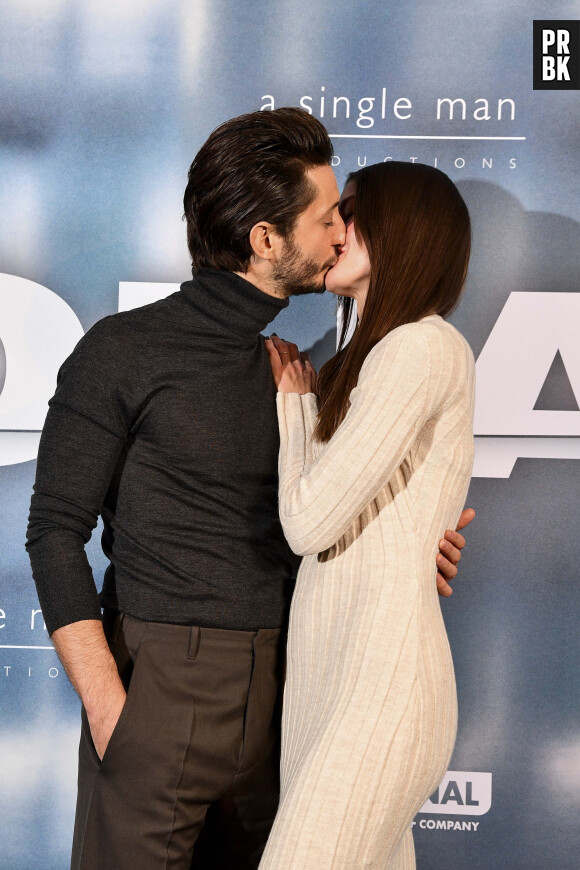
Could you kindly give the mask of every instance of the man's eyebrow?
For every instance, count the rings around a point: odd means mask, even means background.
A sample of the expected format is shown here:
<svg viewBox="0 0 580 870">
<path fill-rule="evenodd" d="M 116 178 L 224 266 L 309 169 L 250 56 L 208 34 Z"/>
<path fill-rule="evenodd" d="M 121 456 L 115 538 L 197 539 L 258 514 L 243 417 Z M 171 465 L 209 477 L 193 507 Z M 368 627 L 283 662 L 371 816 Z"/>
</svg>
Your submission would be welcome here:
<svg viewBox="0 0 580 870">
<path fill-rule="evenodd" d="M 327 208 L 325 212 L 323 212 L 323 215 L 326 215 L 333 211 L 339 206 L 340 202 L 340 199 L 333 204 L 329 207 Z"/>
</svg>

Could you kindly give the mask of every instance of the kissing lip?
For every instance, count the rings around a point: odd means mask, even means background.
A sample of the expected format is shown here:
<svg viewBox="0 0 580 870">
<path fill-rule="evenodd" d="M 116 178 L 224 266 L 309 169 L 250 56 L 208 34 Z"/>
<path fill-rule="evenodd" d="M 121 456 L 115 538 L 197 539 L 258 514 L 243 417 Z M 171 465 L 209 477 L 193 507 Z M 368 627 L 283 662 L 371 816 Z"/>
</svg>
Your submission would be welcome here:
<svg viewBox="0 0 580 870">
<path fill-rule="evenodd" d="M 330 261 L 328 261 L 325 265 L 326 271 L 328 271 L 331 269 L 338 263 L 339 257 L 338 255 L 334 260 Z"/>
<path fill-rule="evenodd" d="M 326 269 L 324 276 L 323 283 L 325 289 L 326 291 L 326 280 L 328 276 L 330 271 L 336 266 L 339 261 L 339 257 L 337 257 L 337 258 L 332 264 L 329 268 Z"/>
<path fill-rule="evenodd" d="M 337 265 L 340 259 L 340 257 L 342 253 L 342 249 L 338 247 L 337 250 L 337 256 L 330 266 L 329 271 Z"/>
</svg>

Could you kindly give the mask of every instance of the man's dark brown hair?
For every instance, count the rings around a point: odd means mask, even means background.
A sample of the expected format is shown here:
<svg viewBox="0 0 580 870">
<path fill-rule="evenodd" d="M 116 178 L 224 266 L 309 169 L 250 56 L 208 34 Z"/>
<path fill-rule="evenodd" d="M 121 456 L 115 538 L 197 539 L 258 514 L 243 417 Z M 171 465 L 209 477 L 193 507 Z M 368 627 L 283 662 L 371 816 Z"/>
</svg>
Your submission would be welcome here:
<svg viewBox="0 0 580 870">
<path fill-rule="evenodd" d="M 252 253 L 249 238 L 250 229 L 261 220 L 271 223 L 282 237 L 288 237 L 298 217 L 313 201 L 316 192 L 304 173 L 311 168 L 331 163 L 333 149 L 328 134 L 321 123 L 302 109 L 288 107 L 269 111 L 258 111 L 237 117 L 219 126 L 209 137 L 196 156 L 189 170 L 188 181 L 184 196 L 184 215 L 187 222 L 188 245 L 194 273 L 205 267 L 233 271 L 247 271 Z"/>
</svg>

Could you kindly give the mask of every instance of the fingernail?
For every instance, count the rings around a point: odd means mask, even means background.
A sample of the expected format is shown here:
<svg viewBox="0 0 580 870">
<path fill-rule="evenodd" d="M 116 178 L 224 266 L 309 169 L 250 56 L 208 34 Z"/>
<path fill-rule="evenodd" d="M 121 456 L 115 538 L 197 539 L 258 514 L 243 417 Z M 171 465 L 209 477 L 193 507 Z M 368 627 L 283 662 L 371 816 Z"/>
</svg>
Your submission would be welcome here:
<svg viewBox="0 0 580 870">
<path fill-rule="evenodd" d="M 448 546 L 448 542 L 444 539 L 443 538 L 440 542 L 439 547 L 440 545 L 440 549 L 446 549 Z"/>
<path fill-rule="evenodd" d="M 271 336 L 275 336 L 278 337 L 277 334 L 278 333 L 273 332 L 271 335 Z"/>
<path fill-rule="evenodd" d="M 440 554 L 438 554 L 436 558 L 438 563 L 443 564 L 445 561 L 444 557 Z"/>
</svg>

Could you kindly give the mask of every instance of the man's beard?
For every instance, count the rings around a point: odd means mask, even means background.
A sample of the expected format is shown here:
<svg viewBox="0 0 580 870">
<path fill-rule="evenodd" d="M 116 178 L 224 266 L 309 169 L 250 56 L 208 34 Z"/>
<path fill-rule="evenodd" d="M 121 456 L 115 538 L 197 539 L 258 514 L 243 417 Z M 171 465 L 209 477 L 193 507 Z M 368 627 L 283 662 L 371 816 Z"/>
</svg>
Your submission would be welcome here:
<svg viewBox="0 0 580 870">
<path fill-rule="evenodd" d="M 272 277 L 276 284 L 286 297 L 316 293 L 320 294 L 325 293 L 324 276 L 329 269 L 337 263 L 337 256 L 325 262 L 320 263 L 313 259 L 304 258 L 294 244 L 292 237 L 289 237 L 286 243 L 286 248 L 283 256 L 275 267 Z M 325 273 L 318 284 L 315 280 L 322 271 Z"/>
</svg>

